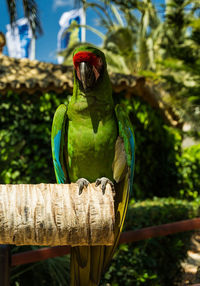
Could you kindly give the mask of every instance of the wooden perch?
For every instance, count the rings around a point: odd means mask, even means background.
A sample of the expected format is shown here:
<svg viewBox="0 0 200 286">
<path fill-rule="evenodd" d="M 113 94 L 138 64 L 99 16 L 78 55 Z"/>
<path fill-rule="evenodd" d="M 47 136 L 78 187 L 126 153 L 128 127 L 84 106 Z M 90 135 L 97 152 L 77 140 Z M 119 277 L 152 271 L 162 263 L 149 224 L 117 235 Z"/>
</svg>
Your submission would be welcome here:
<svg viewBox="0 0 200 286">
<path fill-rule="evenodd" d="M 80 196 L 77 184 L 74 183 L 69 185 L 63 184 L 15 185 L 0 185 L 0 244 L 33 245 L 49 245 L 53 246 L 58 245 L 112 245 L 114 241 L 114 195 L 109 184 L 108 184 L 104 195 L 101 189 L 93 184 L 84 189 Z"/>
</svg>

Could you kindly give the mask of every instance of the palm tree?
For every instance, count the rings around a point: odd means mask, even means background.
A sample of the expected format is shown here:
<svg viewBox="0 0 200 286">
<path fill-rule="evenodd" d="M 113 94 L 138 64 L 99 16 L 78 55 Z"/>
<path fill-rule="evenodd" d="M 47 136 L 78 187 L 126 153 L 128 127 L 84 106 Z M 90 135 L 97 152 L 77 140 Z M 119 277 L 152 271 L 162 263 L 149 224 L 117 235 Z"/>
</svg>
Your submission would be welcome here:
<svg viewBox="0 0 200 286">
<path fill-rule="evenodd" d="M 136 9 L 132 10 L 122 6 L 117 7 L 105 0 L 102 0 L 97 3 L 96 2 L 84 3 L 85 10 L 90 7 L 94 9 L 98 16 L 100 26 L 103 26 L 106 30 L 105 34 L 100 33 L 100 31 L 94 29 L 94 27 L 86 26 L 86 28 L 92 31 L 102 38 L 103 42 L 102 49 L 106 56 L 109 69 L 116 72 L 119 71 L 125 73 L 132 73 L 136 72 L 142 68 L 155 69 L 155 54 L 157 54 L 157 39 L 159 38 L 160 28 L 161 24 L 151 0 L 145 0 L 141 3 L 138 1 Z M 69 60 L 71 52 L 77 43 L 77 39 L 73 38 L 67 50 L 62 53 L 66 58 L 65 64 L 69 64 Z M 74 27 L 70 30 L 74 32 Z"/>
<path fill-rule="evenodd" d="M 23 0 L 23 4 L 24 14 L 26 18 L 27 18 L 29 22 L 34 35 L 36 36 L 40 34 L 42 34 L 42 29 L 40 20 L 39 15 L 38 7 L 36 1 L 34 0 Z M 16 21 L 17 17 L 17 13 L 16 0 L 7 0 L 8 14 L 9 12 L 10 21 L 11 25 Z"/>
</svg>

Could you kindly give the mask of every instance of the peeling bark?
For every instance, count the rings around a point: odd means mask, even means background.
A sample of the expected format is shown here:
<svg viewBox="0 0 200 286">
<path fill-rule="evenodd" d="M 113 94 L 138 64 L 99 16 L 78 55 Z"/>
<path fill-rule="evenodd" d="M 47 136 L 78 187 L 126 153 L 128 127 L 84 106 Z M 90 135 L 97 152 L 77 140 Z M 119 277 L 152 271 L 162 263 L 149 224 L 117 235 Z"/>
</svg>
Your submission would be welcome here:
<svg viewBox="0 0 200 286">
<path fill-rule="evenodd" d="M 49 245 L 53 246 L 58 245 L 112 245 L 114 241 L 114 195 L 109 184 L 106 188 L 104 196 L 99 186 L 97 188 L 93 183 L 84 189 L 80 196 L 77 184 L 73 183 L 69 185 L 61 184 L 50 184 L 28 185 L 24 184 L 18 185 L 0 185 L 0 244 L 33 245 Z"/>
</svg>

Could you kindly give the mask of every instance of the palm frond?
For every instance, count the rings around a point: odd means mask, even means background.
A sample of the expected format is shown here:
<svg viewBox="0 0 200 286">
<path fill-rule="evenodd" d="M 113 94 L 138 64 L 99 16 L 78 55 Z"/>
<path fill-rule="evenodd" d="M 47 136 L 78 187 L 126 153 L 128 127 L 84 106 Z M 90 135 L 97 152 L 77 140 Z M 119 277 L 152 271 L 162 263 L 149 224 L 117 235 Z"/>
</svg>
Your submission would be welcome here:
<svg viewBox="0 0 200 286">
<path fill-rule="evenodd" d="M 85 9 L 86 8 L 90 7 L 94 9 L 95 8 L 97 8 L 103 12 L 103 15 L 104 13 L 106 17 L 111 27 L 112 25 L 113 27 L 113 22 L 109 14 L 105 8 L 106 7 L 101 6 L 100 4 L 94 3 L 86 3 L 85 5 Z"/>
<path fill-rule="evenodd" d="M 112 25 L 110 25 L 110 23 L 105 16 L 106 15 L 102 15 L 100 11 L 95 7 L 93 7 L 93 9 L 96 13 L 98 16 L 99 17 L 98 22 L 100 22 L 100 25 L 104 27 L 104 28 L 108 30 L 111 29 Z"/>
<path fill-rule="evenodd" d="M 124 23 L 122 17 L 121 17 L 119 12 L 116 6 L 112 5 L 110 5 L 110 7 L 116 20 L 117 20 L 118 24 L 119 25 L 123 27 L 124 27 Z"/>
<path fill-rule="evenodd" d="M 25 265 L 20 265 L 15 267 L 11 269 L 11 276 L 10 274 L 11 285 L 15 285 L 26 286 L 26 285 L 33 286 L 42 285 L 61 286 L 65 286 L 69 285 L 69 276 L 70 256 L 69 255 L 65 256 L 57 257 L 38 262 Z M 13 246 L 12 253 L 18 253 L 21 251 L 33 249 L 37 249 L 37 246 Z"/>
<path fill-rule="evenodd" d="M 124 16 L 126 20 L 127 24 L 130 28 L 132 30 L 134 30 L 138 28 L 139 24 L 139 19 L 130 11 L 131 10 L 126 8 L 124 9 L 125 8 L 121 9 L 124 14 Z"/>
<path fill-rule="evenodd" d="M 8 9 L 10 20 L 11 26 L 16 20 L 17 13 L 16 8 L 16 1 L 14 0 L 8 0 L 7 1 L 6 0 Z"/>
<path fill-rule="evenodd" d="M 34 35 L 41 34 L 42 34 L 42 29 L 40 20 L 39 15 L 38 6 L 37 8 L 37 3 L 33 0 L 23 0 L 23 4 L 25 17 L 27 17 L 29 21 L 30 25 Z"/>
<path fill-rule="evenodd" d="M 36 0 L 23 0 L 23 4 L 24 14 L 26 18 L 27 18 L 29 22 L 34 35 L 40 35 L 43 33 L 39 16 L 39 12 L 38 10 L 37 3 L 34 1 Z M 16 0 L 8 0 L 6 1 L 7 3 L 8 11 L 11 25 L 13 26 L 13 24 L 17 19 L 17 15 Z"/>
</svg>

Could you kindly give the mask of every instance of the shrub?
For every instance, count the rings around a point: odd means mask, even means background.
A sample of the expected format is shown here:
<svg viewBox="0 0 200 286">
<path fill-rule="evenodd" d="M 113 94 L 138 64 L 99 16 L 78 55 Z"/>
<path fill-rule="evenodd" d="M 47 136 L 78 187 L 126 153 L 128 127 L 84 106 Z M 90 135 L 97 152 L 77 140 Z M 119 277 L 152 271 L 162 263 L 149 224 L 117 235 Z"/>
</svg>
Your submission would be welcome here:
<svg viewBox="0 0 200 286">
<path fill-rule="evenodd" d="M 138 286 L 142 285 L 151 286 L 163 286 L 176 285 L 181 279 L 182 270 L 181 263 L 186 257 L 192 232 L 187 232 L 163 237 L 154 238 L 129 244 L 124 244 L 120 245 L 114 256 L 111 266 L 105 275 L 102 281 L 103 285 L 109 283 L 114 286 L 121 285 L 133 285 Z M 138 229 L 150 226 L 162 224 L 192 218 L 199 215 L 198 203 L 189 203 L 186 201 L 176 200 L 172 198 L 164 199 L 153 198 L 155 199 L 130 204 L 125 224 L 124 230 Z"/>
<path fill-rule="evenodd" d="M 160 110 L 153 109 L 146 103 L 134 96 L 130 101 L 126 100 L 124 101 L 129 111 L 131 121 L 135 130 L 136 152 L 136 160 L 133 193 L 134 191 L 134 198 L 142 200 L 156 196 L 160 197 L 175 196 L 179 196 L 179 189 L 178 180 L 180 176 L 178 170 L 177 161 L 181 153 L 181 143 L 182 139 L 179 130 L 166 125 L 159 111 Z"/>
<path fill-rule="evenodd" d="M 179 159 L 178 163 L 179 169 L 179 174 L 181 175 L 179 183 L 180 183 L 180 194 L 182 198 L 195 199 L 200 195 L 200 144 L 187 148 L 184 149 L 182 155 Z"/>
<path fill-rule="evenodd" d="M 67 95 L 62 94 L 58 96 L 53 93 L 42 94 L 38 93 L 33 95 L 23 94 L 19 95 L 10 91 L 7 95 L 2 97 L 3 102 L 0 106 L 0 111 L 1 115 L 0 120 L 0 124 L 1 128 L 0 133 L 0 148 L 1 152 L 0 163 L 0 183 L 42 183 L 40 182 L 46 183 L 55 182 L 55 178 L 52 161 L 50 140 L 53 115 L 59 104 L 67 100 Z"/>
</svg>

